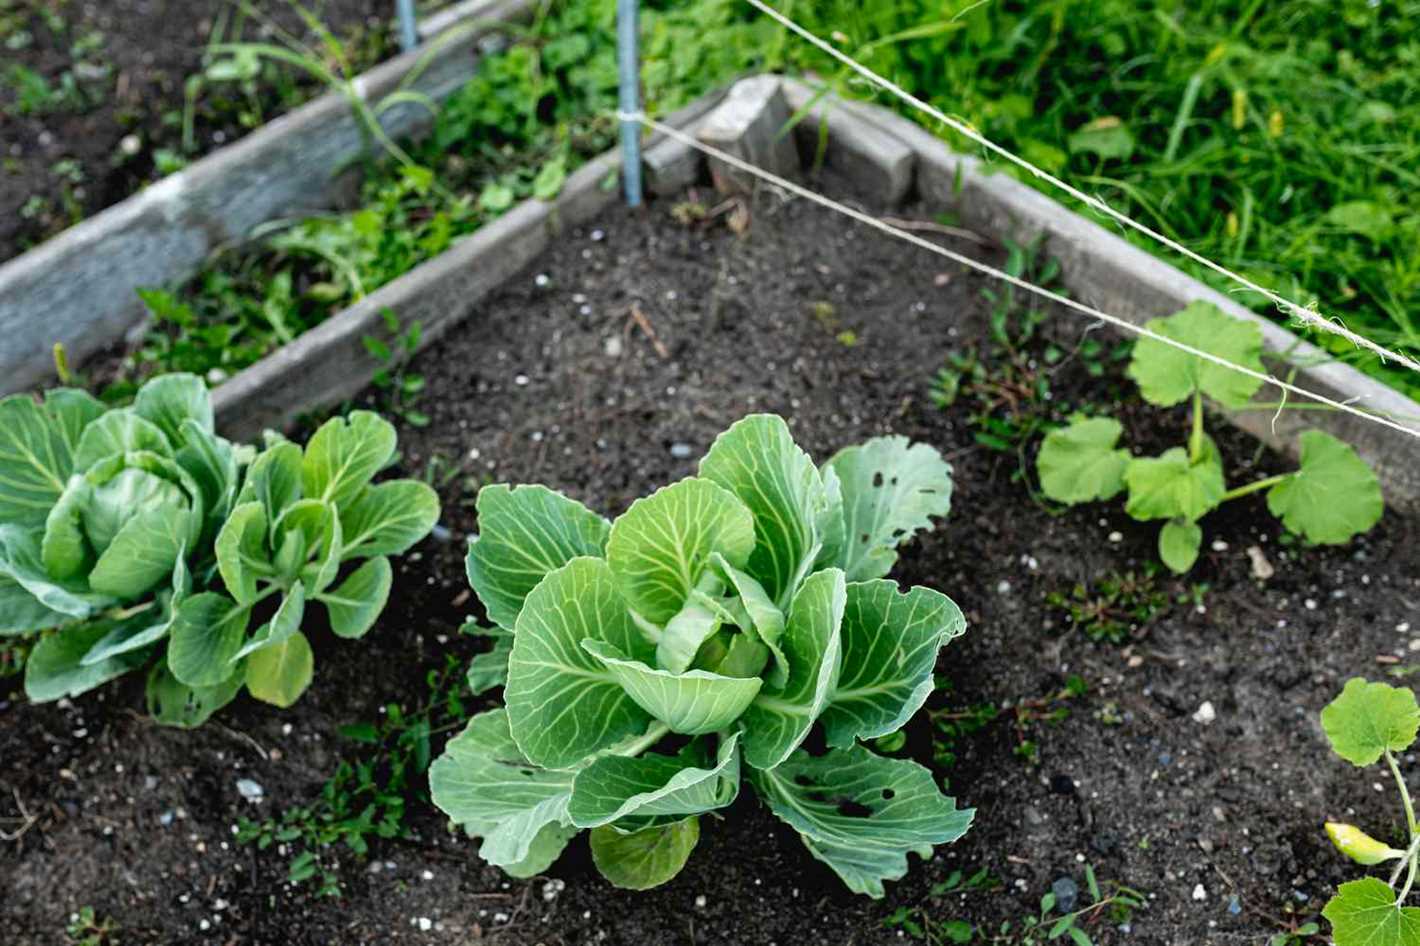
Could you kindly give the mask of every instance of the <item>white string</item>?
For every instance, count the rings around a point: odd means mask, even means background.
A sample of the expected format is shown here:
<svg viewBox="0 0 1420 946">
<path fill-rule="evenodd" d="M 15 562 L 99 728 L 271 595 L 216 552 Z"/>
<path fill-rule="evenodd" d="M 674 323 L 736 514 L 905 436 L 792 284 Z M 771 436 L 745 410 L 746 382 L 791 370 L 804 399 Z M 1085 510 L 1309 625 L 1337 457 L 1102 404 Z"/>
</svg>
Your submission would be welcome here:
<svg viewBox="0 0 1420 946">
<path fill-rule="evenodd" d="M 1420 429 L 1409 427 L 1385 417 L 1310 391 L 1270 375 L 1229 361 L 1217 355 L 1197 348 L 1037 285 L 886 223 L 879 219 L 833 200 L 703 142 L 673 126 L 664 124 L 641 113 L 617 112 L 621 120 L 636 121 L 651 129 L 792 193 L 872 227 L 982 273 L 1131 333 L 1154 340 L 1210 362 L 1233 370 L 1289 392 L 1420 439 Z"/>
<path fill-rule="evenodd" d="M 1100 199 L 1080 190 L 988 139 L 963 121 L 948 116 L 889 80 L 880 76 L 760 0 L 745 1 L 872 82 L 974 142 L 1111 218 L 1142 233 L 1166 247 L 1262 296 L 1311 327 L 1337 335 L 1357 346 L 1371 351 L 1385 361 L 1393 360 L 1419 373 L 1420 363 L 1402 353 L 1390 350 L 1307 307 L 1302 306 L 1263 287 L 1190 249 L 1177 241 L 1114 209 Z"/>
</svg>

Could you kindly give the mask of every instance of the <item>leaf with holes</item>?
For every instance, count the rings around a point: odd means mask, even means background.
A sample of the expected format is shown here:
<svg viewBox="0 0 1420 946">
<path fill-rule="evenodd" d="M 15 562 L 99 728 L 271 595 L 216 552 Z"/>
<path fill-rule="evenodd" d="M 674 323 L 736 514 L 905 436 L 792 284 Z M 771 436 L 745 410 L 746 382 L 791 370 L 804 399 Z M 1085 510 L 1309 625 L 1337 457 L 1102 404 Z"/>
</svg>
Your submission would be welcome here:
<svg viewBox="0 0 1420 946">
<path fill-rule="evenodd" d="M 798 830 L 812 855 L 832 868 L 852 891 L 878 898 L 884 897 L 883 881 L 900 879 L 907 872 L 909 852 L 929 859 L 934 845 L 954 841 L 967 831 L 974 815 L 973 809 L 957 809 L 953 800 L 940 794 L 929 770 L 911 761 L 881 758 L 860 745 L 815 757 L 801 751 L 773 770 L 750 770 L 749 778 L 759 796 L 777 816 Z"/>
<path fill-rule="evenodd" d="M 889 580 L 847 584 L 845 608 L 841 627 L 843 668 L 832 696 L 821 717 L 829 746 L 848 747 L 857 739 L 872 739 L 898 730 L 919 710 L 933 689 L 933 673 L 939 649 L 964 632 L 966 623 L 960 610 L 947 596 L 920 586 L 903 593 Z"/>
<path fill-rule="evenodd" d="M 664 882 L 680 870 L 699 833 L 699 814 L 728 807 L 737 796 L 742 766 L 775 771 L 806 741 L 821 718 L 828 743 L 845 745 L 898 731 L 930 693 L 937 650 L 964 629 L 961 613 L 944 595 L 919 587 L 903 593 L 889 580 L 847 583 L 843 568 L 829 565 L 843 548 L 845 521 L 870 532 L 869 551 L 854 551 L 848 564 L 863 573 L 878 573 L 895 559 L 898 542 L 945 512 L 950 470 L 930 448 L 884 437 L 819 469 L 791 440 L 782 419 L 756 415 L 718 438 L 697 477 L 688 478 L 634 502 L 612 525 L 545 487 L 488 486 L 478 499 L 481 534 L 469 552 L 470 581 L 500 628 L 463 630 L 493 638 L 493 649 L 475 656 L 467 678 L 476 695 L 502 685 L 506 702 L 496 739 L 480 716 L 435 765 L 431 778 L 436 803 L 484 844 L 480 854 L 516 876 L 547 867 L 578 827 L 590 829 L 594 861 L 613 884 L 639 890 Z M 882 769 L 894 779 L 878 788 L 895 794 L 906 770 Z M 873 882 L 851 877 L 855 889 L 870 890 Z"/>
<path fill-rule="evenodd" d="M 952 491 L 952 470 L 936 450 L 925 444 L 913 444 L 904 436 L 879 437 L 839 452 L 826 464 L 837 477 L 841 494 L 843 525 L 843 542 L 835 558 L 822 564 L 841 566 L 848 582 L 879 578 L 887 574 L 897 560 L 897 548 L 912 539 L 917 532 L 931 528 L 933 519 L 945 517 L 950 511 Z"/>
</svg>

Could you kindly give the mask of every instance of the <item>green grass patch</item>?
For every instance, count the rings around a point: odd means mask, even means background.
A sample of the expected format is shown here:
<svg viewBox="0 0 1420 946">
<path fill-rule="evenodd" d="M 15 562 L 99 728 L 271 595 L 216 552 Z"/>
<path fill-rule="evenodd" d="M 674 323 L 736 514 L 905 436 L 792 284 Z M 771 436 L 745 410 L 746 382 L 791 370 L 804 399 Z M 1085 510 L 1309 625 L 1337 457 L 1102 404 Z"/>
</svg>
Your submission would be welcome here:
<svg viewBox="0 0 1420 946">
<path fill-rule="evenodd" d="M 1420 354 L 1420 31 L 1420 1 L 1311 0 L 1179 3 L 1162 0 L 1049 0 L 1025 2 L 786 0 L 780 7 L 812 30 L 942 110 L 960 116 L 995 141 L 1201 253 L 1303 304 L 1312 302 L 1378 343 Z M 232 371 L 444 248 L 523 197 L 554 191 L 563 175 L 612 143 L 615 100 L 614 0 L 559 0 L 441 110 L 435 135 L 410 153 L 427 175 L 396 166 L 368 178 L 364 210 L 300 223 L 267 241 L 261 252 L 245 250 L 220 259 L 183 294 L 192 316 L 160 299 L 157 332 L 136 356 L 133 374 L 178 369 Z M 646 3 L 643 15 L 643 80 L 649 112 L 662 113 L 737 75 L 754 70 L 814 72 L 847 96 L 872 94 L 825 56 L 736 0 Z M 1323 348 L 1414 397 L 1420 397 L 1420 377 L 1304 328 Z M 1273 311 L 1260 298 L 1187 261 L 1169 261 L 1260 311 Z M 1160 249 L 1131 231 L 1124 236 L 1151 251 Z M 957 135 L 943 131 L 949 144 L 972 151 Z"/>
</svg>

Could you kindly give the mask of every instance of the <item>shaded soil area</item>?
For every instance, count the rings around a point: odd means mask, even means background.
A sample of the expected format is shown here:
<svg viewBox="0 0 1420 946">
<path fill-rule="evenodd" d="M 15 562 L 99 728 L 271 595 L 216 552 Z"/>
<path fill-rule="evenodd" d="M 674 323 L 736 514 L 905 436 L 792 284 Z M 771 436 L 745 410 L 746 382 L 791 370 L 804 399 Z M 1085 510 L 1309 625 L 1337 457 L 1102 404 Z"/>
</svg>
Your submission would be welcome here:
<svg viewBox="0 0 1420 946">
<path fill-rule="evenodd" d="M 1337 883 L 1357 874 L 1328 846 L 1321 822 L 1346 817 L 1385 837 L 1403 830 L 1392 790 L 1329 755 L 1316 716 L 1349 676 L 1403 671 L 1419 645 L 1420 539 L 1415 522 L 1389 514 L 1373 532 L 1345 548 L 1306 549 L 1289 543 L 1256 495 L 1205 520 L 1205 552 L 1188 580 L 1156 579 L 1170 605 L 1125 645 L 1091 641 L 1045 601 L 1049 594 L 1145 567 L 1155 556 L 1156 528 L 1128 520 L 1120 503 L 1057 511 L 1036 502 L 1017 474 L 1019 458 L 979 444 L 970 395 L 943 410 L 927 394 L 948 354 L 984 345 L 992 306 L 979 279 L 801 202 L 758 194 L 742 237 L 717 220 L 688 227 L 673 220 L 668 200 L 636 213 L 620 208 L 566 238 L 417 360 L 428 426 L 401 428 L 404 473 L 428 473 L 442 492 L 449 541 L 428 541 L 402 563 L 391 607 L 361 646 L 317 634 L 316 683 L 287 713 L 241 699 L 199 733 L 163 730 L 143 720 L 138 680 L 57 705 L 29 706 L 11 692 L 0 705 L 0 828 L 20 838 L 0 845 L 0 941 L 55 944 L 70 912 L 90 905 L 130 943 L 887 944 L 911 939 L 900 919 L 927 926 L 958 918 L 994 935 L 1008 921 L 1017 930 L 1057 879 L 1097 877 L 1146 892 L 1146 905 L 1127 916 L 1100 911 L 1085 923 L 1096 944 L 1252 943 L 1315 916 Z M 612 516 L 655 487 L 689 474 L 716 434 L 748 411 L 781 412 L 815 457 L 884 432 L 932 443 L 956 465 L 952 517 L 904 551 L 894 577 L 951 594 L 971 623 L 940 659 L 942 686 L 910 727 L 903 752 L 931 766 L 978 816 L 968 836 L 913 866 L 882 902 L 853 896 L 746 790 L 723 818 L 705 818 L 699 847 L 680 876 L 650 893 L 618 891 L 596 876 L 583 838 L 543 877 L 517 882 L 484 865 L 427 802 L 410 803 L 411 838 L 377 844 L 368 863 L 335 848 L 321 856 L 342 882 L 339 897 L 287 883 L 289 852 L 234 844 L 235 823 L 313 801 L 339 758 L 356 750 L 337 730 L 424 692 L 426 673 L 480 646 L 454 631 L 477 606 L 467 596 L 461 557 L 480 483 L 545 482 Z M 1184 414 L 1144 408 L 1123 381 L 1120 363 L 1085 358 L 1076 324 L 1061 317 L 1054 338 L 1032 341 L 1023 363 L 1049 381 L 1052 411 L 1115 402 L 1135 450 L 1155 452 L 1185 438 Z M 1244 481 L 1286 468 L 1248 437 L 1217 427 L 1230 481 Z M 998 883 L 992 891 L 942 891 L 952 872 L 985 869 Z M 948 741 L 939 728 L 976 715 L 982 726 Z M 1253 578 L 1252 545 L 1276 571 L 1268 580 Z M 242 797 L 239 778 L 262 785 L 259 801 Z M 1050 345 L 1064 356 L 1044 368 Z"/>
<path fill-rule="evenodd" d="M 176 167 L 226 144 L 322 91 L 315 81 L 289 66 L 270 66 L 250 82 L 206 83 L 189 100 L 188 81 L 202 74 L 208 43 L 216 40 L 272 43 L 292 38 L 310 46 L 330 66 L 336 62 L 288 0 L 252 0 L 249 12 L 234 0 L 0 0 L 0 262 L 16 255 L 82 219 L 120 201 Z M 344 55 L 358 72 L 398 49 L 391 25 L 394 5 L 386 0 L 309 0 L 303 6 L 344 45 Z"/>
</svg>

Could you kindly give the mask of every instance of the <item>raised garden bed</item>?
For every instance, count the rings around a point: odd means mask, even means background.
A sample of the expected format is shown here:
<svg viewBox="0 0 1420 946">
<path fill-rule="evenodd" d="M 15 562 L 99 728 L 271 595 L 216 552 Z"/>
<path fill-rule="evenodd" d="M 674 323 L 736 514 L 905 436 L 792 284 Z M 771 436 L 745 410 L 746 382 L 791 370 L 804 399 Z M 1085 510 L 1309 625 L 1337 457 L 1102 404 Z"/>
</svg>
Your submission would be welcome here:
<svg viewBox="0 0 1420 946">
<path fill-rule="evenodd" d="M 164 731 L 135 716 L 136 680 L 50 707 L 11 702 L 0 716 L 0 818 L 13 840 L 0 849 L 7 890 L 0 921 L 18 943 L 54 942 L 71 913 L 87 906 L 118 925 L 122 941 L 489 942 L 893 942 L 958 919 L 993 935 L 1007 921 L 1017 930 L 1057 879 L 1082 887 L 1086 862 L 1102 881 L 1146 891 L 1148 904 L 1127 917 L 1101 910 L 1086 926 L 1097 943 L 1168 943 L 1262 938 L 1309 920 L 1349 870 L 1324 839 L 1320 822 L 1362 807 L 1374 792 L 1328 756 L 1315 715 L 1348 676 L 1407 670 L 1420 561 L 1414 520 L 1390 510 L 1377 528 L 1348 546 L 1312 550 L 1288 543 L 1258 496 L 1209 518 L 1209 546 L 1187 581 L 1147 575 L 1155 533 L 1108 506 L 1061 512 L 1031 500 L 1020 457 L 981 444 L 984 421 L 1058 420 L 1081 403 L 1112 409 L 1141 451 L 1175 443 L 1186 418 L 1137 404 L 1108 339 L 1063 315 L 1003 354 L 992 340 L 992 284 L 822 210 L 762 189 L 732 218 L 710 191 L 672 188 L 642 213 L 617 207 L 591 171 L 562 192 L 557 239 L 547 236 L 552 209 L 533 203 L 488 229 L 519 241 L 485 248 L 507 266 L 473 291 L 440 297 L 449 312 L 430 348 L 407 367 L 424 376 L 427 425 L 400 429 L 403 473 L 427 476 L 440 488 L 449 535 L 404 560 L 392 603 L 364 648 L 335 647 L 317 634 L 318 682 L 295 709 L 282 714 L 242 699 L 201 732 Z M 336 846 L 319 854 L 338 895 L 287 882 L 292 850 L 239 846 L 232 826 L 313 802 L 338 759 L 362 752 L 339 728 L 380 718 L 385 703 L 416 708 L 452 654 L 455 674 L 480 645 L 456 633 L 475 606 L 465 592 L 462 539 L 475 529 L 472 492 L 485 482 L 545 482 L 611 515 L 654 486 L 690 473 L 713 436 L 743 414 L 764 409 L 790 417 L 796 438 L 818 457 L 881 432 L 901 433 L 939 448 L 956 466 L 952 517 L 905 551 L 894 577 L 952 594 L 971 623 L 937 666 L 944 683 L 910 727 L 902 753 L 929 765 L 978 816 L 972 832 L 890 886 L 884 902 L 846 896 L 836 879 L 746 793 L 723 823 L 707 818 L 699 852 L 673 883 L 646 894 L 619 892 L 596 877 L 580 841 L 542 878 L 518 883 L 481 864 L 427 802 L 410 804 L 407 838 L 375 844 L 369 863 Z M 287 350 L 220 392 L 228 428 L 271 422 L 347 396 L 380 407 L 382 392 L 360 388 L 359 327 L 339 317 L 320 330 L 347 342 Z M 929 221 L 941 208 L 925 150 L 912 151 L 922 201 L 882 206 L 881 176 L 856 173 L 850 135 L 837 118 L 826 189 L 897 216 Z M 1052 398 L 995 406 L 986 391 L 933 400 L 934 378 L 951 354 L 972 354 L 1025 389 L 1044 380 Z M 467 277 L 476 256 L 427 263 L 386 302 L 409 323 L 430 316 L 417 300 Z M 1237 429 L 1217 436 L 1229 477 L 1261 477 L 1290 465 Z M 1071 256 L 1056 232 L 1042 250 L 1063 257 L 1066 285 L 1121 286 L 1129 274 L 1101 275 L 1089 254 Z M 1095 640 L 1071 617 L 1111 594 L 1123 641 Z M 971 176 L 954 205 L 984 231 L 992 193 Z M 945 888 L 984 867 L 1000 886 L 990 893 Z M 681 168 L 682 152 L 662 150 L 656 167 Z M 1030 321 L 1020 303 L 1004 312 L 1011 326 Z M 1275 572 L 1257 579 L 1254 546 Z M 465 713 L 492 701 L 463 699 Z"/>
<path fill-rule="evenodd" d="M 323 209 L 336 200 L 338 178 L 350 163 L 366 153 L 367 139 L 346 97 L 331 91 L 197 163 L 112 206 L 32 250 L 0 265 L 0 320 L 8 329 L 0 343 L 1 392 L 7 393 L 37 384 L 53 372 L 45 354 L 56 343 L 63 343 L 77 362 L 113 343 L 141 319 L 144 310 L 135 289 L 166 284 L 188 275 L 217 247 L 246 239 L 253 228 L 275 217 Z M 477 67 L 481 43 L 497 22 L 512 22 L 527 13 L 524 0 L 492 0 L 466 12 L 481 26 L 395 58 L 356 78 L 353 86 L 371 107 L 398 90 L 406 89 L 437 102 L 462 85 Z M 398 138 L 427 125 L 430 116 L 425 105 L 406 99 L 381 112 L 380 120 L 387 133 Z"/>
</svg>

